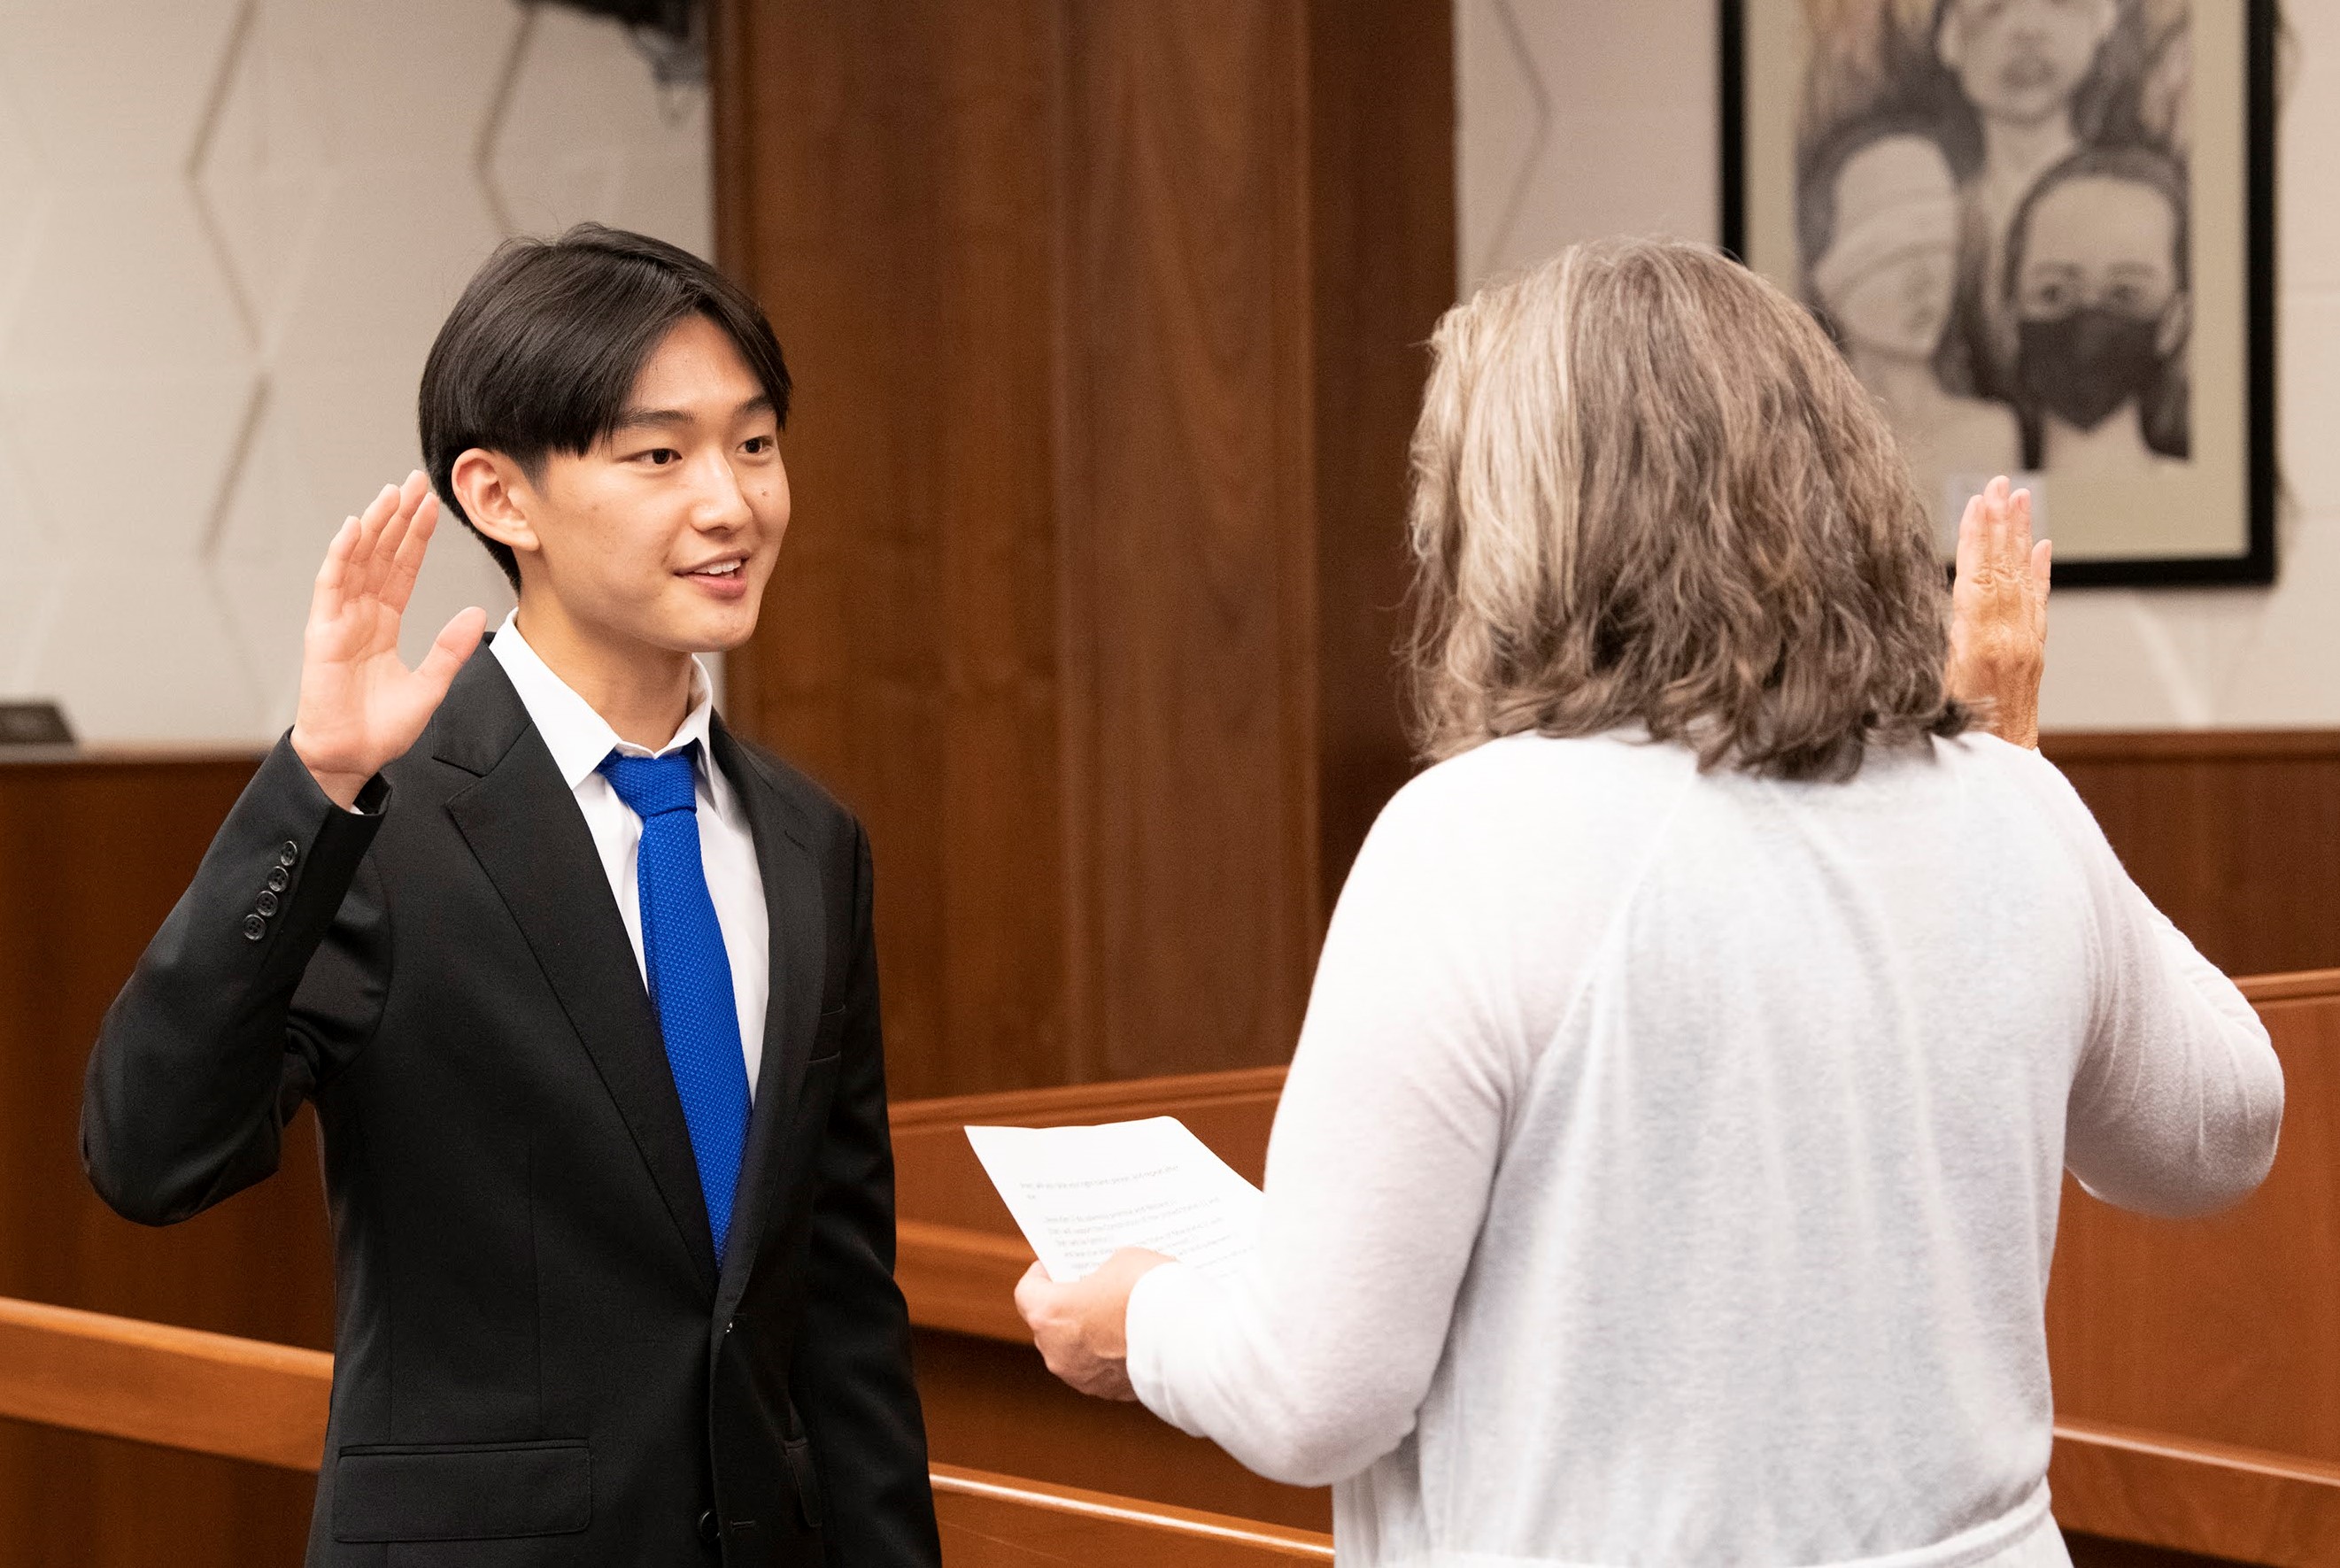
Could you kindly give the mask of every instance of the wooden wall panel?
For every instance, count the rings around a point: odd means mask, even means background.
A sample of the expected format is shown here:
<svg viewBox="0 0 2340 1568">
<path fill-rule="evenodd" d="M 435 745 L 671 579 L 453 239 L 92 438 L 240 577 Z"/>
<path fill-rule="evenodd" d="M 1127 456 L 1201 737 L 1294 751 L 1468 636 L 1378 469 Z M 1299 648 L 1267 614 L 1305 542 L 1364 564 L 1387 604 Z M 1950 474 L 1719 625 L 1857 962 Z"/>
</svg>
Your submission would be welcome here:
<svg viewBox="0 0 2340 1568">
<path fill-rule="evenodd" d="M 1057 563 L 1059 354 L 1051 326 L 1057 261 L 1060 25 L 1056 0 L 967 6 L 937 0 L 865 5 L 740 3 L 719 7 L 715 54 L 720 246 L 767 303 L 798 384 L 785 449 L 795 516 L 755 646 L 728 660 L 728 715 L 845 790 L 868 827 L 879 864 L 879 934 L 893 1087 L 907 1096 L 1056 1075 L 1066 1055 L 1066 838 Z"/>
<path fill-rule="evenodd" d="M 891 1073 L 905 1095 L 962 1092 L 1278 1061 L 1288 1056 L 1328 895 L 1378 804 L 1405 774 L 1390 669 L 1405 452 L 1428 331 L 1453 294 L 1451 12 L 1443 0 L 1262 5 L 1252 0 L 1022 0 L 999 7 L 726 0 L 716 18 L 720 250 L 766 302 L 798 374 L 799 407 L 786 440 L 798 515 L 759 639 L 730 661 L 733 719 L 831 781 L 868 821 L 878 858 Z"/>
<path fill-rule="evenodd" d="M 1066 7 L 1063 338 L 1065 636 L 1082 682 L 1067 709 L 1076 749 L 1065 781 L 1073 829 L 1071 1080 L 1251 1065 L 1290 1056 L 1317 931 L 1314 724 L 1314 639 L 1304 10 L 1244 0 L 1082 0 Z"/>
<path fill-rule="evenodd" d="M 2340 731 L 2216 732 L 2048 735 L 2042 744 L 2091 808 L 2133 878 L 2213 963 L 2236 976 L 2340 967 Z"/>
<path fill-rule="evenodd" d="M 235 758 L 0 764 L 0 1294 L 294 1345 L 329 1346 L 333 1292 L 312 1121 L 304 1114 L 291 1130 L 281 1175 L 193 1222 L 157 1231 L 116 1218 L 90 1190 L 80 1166 L 77 1135 L 83 1070 L 103 1012 L 174 901 L 257 759 Z M 0 1560 L 124 1568 L 167 1561 L 182 1568 L 294 1561 L 308 1524 L 309 1479 L 256 1466 L 10 1423 L 0 1425 Z"/>
<path fill-rule="evenodd" d="M 2067 1181 L 2048 1318 L 2060 1411 L 2072 1416 L 2340 1464 L 2340 1298 L 2331 1286 L 2340 1269 L 2340 985 L 2335 975 L 2321 994 L 2257 1003 L 2285 1067 L 2286 1104 L 2279 1156 L 2266 1183 L 2241 1206 L 2207 1219 L 2169 1222 L 2127 1214 L 2088 1198 Z"/>
<path fill-rule="evenodd" d="M 1457 293 L 1452 9 L 1407 0 L 1341 0 L 1311 7 L 1314 361 L 1318 658 L 1319 871 L 1323 906 L 1329 910 L 1374 816 L 1413 771 L 1402 723 L 1395 656 L 1410 571 L 1403 525 L 1409 491 L 1408 442 L 1428 372 L 1427 338 Z"/>
</svg>

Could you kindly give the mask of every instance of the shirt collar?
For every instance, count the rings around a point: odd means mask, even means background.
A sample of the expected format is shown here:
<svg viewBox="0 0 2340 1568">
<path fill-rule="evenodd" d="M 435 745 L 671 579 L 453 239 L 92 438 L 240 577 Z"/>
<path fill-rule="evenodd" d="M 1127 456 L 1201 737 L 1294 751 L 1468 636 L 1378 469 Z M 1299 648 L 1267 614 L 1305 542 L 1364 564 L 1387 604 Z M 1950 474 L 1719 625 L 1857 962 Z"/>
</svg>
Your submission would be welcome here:
<svg viewBox="0 0 2340 1568">
<path fill-rule="evenodd" d="M 691 708 L 669 741 L 655 751 L 620 739 L 606 720 L 543 661 L 519 631 L 515 609 L 496 633 L 489 648 L 507 673 L 551 755 L 567 786 L 573 791 L 613 749 L 630 756 L 662 756 L 697 742 L 699 768 L 711 774 L 709 729 L 712 709 L 712 683 L 701 660 L 692 658 Z"/>
</svg>

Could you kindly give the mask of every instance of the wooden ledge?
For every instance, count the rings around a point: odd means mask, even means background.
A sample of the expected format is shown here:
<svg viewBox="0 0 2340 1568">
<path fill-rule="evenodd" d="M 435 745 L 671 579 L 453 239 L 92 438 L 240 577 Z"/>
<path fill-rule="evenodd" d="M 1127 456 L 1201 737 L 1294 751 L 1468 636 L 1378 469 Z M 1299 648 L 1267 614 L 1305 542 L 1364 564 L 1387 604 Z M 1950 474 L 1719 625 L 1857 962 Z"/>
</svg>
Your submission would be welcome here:
<svg viewBox="0 0 2340 1568">
<path fill-rule="evenodd" d="M 917 1326 L 1029 1345 L 1031 1336 L 1012 1302 L 1014 1287 L 1036 1257 L 1022 1238 L 909 1220 L 897 1221 L 897 1279 L 908 1304 L 912 1322 Z"/>
<path fill-rule="evenodd" d="M 0 1297 L 0 1416 L 314 1473 L 322 1454 L 333 1360 L 327 1353 L 30 1302 Z"/>
<path fill-rule="evenodd" d="M 1274 1067 L 902 1101 L 891 1107 L 890 1122 L 895 1132 L 957 1128 L 970 1124 L 1062 1125 L 1186 1112 L 1225 1103 L 1279 1097 L 1287 1068 Z"/>
<path fill-rule="evenodd" d="M 2040 751 L 2056 764 L 2109 762 L 2230 760 L 2340 760 L 2340 729 L 2323 729 L 2097 731 L 2078 730 L 2051 731 L 2040 736 Z"/>
<path fill-rule="evenodd" d="M 2165 1548 L 2278 1568 L 2313 1568 L 2340 1562 L 2340 1464 L 2238 1447 L 2173 1438 L 2160 1434 L 2093 1422 L 2058 1421 L 2049 1474 L 2056 1517 L 2067 1530 L 2151 1543 Z"/>
<path fill-rule="evenodd" d="M 930 1469 L 947 1561 L 959 1563 L 967 1536 L 995 1545 L 1009 1535 L 1032 1562 L 1098 1562 L 1092 1553 L 1126 1547 L 1137 1538 L 1162 1549 L 1161 1562 L 1175 1562 L 1182 1568 L 1225 1568 L 1282 1561 L 1334 1561 L 1332 1538 L 1327 1534 L 937 1464 Z"/>
<path fill-rule="evenodd" d="M 2319 999 L 2340 995 L 2340 969 L 2322 969 L 2240 978 L 2235 982 L 2246 998 L 2256 1005 L 2276 1002 Z"/>
</svg>

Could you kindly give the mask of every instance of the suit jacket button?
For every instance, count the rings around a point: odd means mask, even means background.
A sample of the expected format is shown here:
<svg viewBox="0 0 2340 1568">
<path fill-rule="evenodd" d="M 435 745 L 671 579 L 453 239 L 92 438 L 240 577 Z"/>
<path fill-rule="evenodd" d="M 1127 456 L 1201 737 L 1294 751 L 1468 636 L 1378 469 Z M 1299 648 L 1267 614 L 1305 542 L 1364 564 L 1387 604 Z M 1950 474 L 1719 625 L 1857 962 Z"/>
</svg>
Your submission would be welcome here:
<svg viewBox="0 0 2340 1568">
<path fill-rule="evenodd" d="M 282 846 L 277 857 L 278 863 L 281 868 L 289 868 L 294 865 L 299 856 L 299 847 L 297 842 L 288 840 Z"/>
<path fill-rule="evenodd" d="M 263 917 L 255 913 L 247 915 L 243 921 L 243 934 L 248 941 L 258 942 L 266 934 L 267 923 Z"/>
<path fill-rule="evenodd" d="M 719 1524 L 716 1513 L 711 1510 L 706 1510 L 699 1515 L 696 1525 L 698 1533 L 701 1541 L 709 1544 L 719 1543 L 720 1533 Z"/>
<path fill-rule="evenodd" d="M 285 891 L 289 884 L 289 874 L 283 867 L 278 866 L 271 868 L 266 879 L 266 888 L 271 893 L 281 894 Z"/>
<path fill-rule="evenodd" d="M 255 905 L 255 910 L 261 917 L 272 917 L 279 910 L 279 900 L 274 893 L 263 890 L 258 897 Z"/>
</svg>

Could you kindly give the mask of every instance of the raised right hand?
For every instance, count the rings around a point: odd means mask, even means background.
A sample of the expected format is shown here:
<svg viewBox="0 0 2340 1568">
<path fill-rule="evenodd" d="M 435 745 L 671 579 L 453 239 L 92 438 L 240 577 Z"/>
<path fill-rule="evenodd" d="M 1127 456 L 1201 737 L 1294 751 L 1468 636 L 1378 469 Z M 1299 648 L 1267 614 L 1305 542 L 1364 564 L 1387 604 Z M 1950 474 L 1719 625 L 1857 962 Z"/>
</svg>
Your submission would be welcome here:
<svg viewBox="0 0 2340 1568">
<path fill-rule="evenodd" d="M 1986 726 L 2010 743 L 2038 749 L 2038 696 L 2044 671 L 2051 557 L 2049 542 L 2032 539 L 2030 495 L 2000 475 L 1969 501 L 1961 521 L 1952 596 L 1951 653 L 1945 682 L 1951 696 L 1974 707 Z"/>
<path fill-rule="evenodd" d="M 304 639 L 303 662 L 292 745 L 329 798 L 349 809 L 369 779 L 412 746 L 484 632 L 487 613 L 477 607 L 463 609 L 445 626 L 418 669 L 407 670 L 398 652 L 400 625 L 438 518 L 440 506 L 425 473 L 417 470 L 402 487 L 387 485 L 362 515 L 347 519 L 333 539 L 316 579 Z"/>
</svg>

